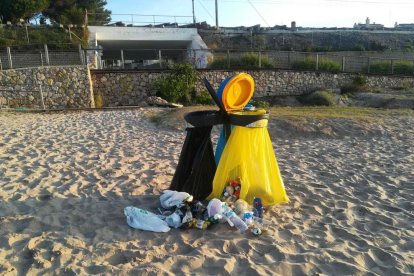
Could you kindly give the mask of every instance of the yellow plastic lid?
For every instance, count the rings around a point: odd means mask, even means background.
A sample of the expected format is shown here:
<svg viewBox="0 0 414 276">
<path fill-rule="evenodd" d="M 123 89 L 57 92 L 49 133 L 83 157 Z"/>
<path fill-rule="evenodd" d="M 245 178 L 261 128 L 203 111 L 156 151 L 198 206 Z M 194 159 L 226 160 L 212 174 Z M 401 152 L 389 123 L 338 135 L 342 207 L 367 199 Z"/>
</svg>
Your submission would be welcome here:
<svg viewBox="0 0 414 276">
<path fill-rule="evenodd" d="M 253 95 L 254 91 L 254 80 L 249 74 L 245 73 L 239 73 L 230 79 L 224 88 L 222 96 L 222 101 L 224 106 L 226 110 L 239 110 L 244 108 L 250 100 Z"/>
</svg>

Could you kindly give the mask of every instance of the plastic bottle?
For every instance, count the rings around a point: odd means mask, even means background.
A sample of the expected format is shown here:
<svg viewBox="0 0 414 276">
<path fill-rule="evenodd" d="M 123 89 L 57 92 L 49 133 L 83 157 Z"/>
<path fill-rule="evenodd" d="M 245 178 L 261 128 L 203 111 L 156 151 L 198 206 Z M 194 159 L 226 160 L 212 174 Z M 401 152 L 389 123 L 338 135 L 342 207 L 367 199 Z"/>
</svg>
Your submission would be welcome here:
<svg viewBox="0 0 414 276">
<path fill-rule="evenodd" d="M 223 203 L 222 206 L 222 212 L 224 216 L 228 222 L 231 226 L 235 226 L 239 231 L 243 232 L 247 230 L 249 228 L 248 227 L 239 216 L 237 216 L 233 210 L 225 203 Z"/>
</svg>

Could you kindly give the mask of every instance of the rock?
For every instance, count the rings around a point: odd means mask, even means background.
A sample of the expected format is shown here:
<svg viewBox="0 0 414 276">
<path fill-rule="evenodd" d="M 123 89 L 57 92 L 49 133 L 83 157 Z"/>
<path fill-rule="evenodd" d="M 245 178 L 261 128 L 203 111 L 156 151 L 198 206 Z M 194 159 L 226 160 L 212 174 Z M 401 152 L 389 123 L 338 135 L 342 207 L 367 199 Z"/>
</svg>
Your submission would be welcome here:
<svg viewBox="0 0 414 276">
<path fill-rule="evenodd" d="M 180 108 L 184 106 L 180 104 L 170 103 L 167 101 L 159 97 L 155 96 L 151 96 L 147 98 L 146 102 L 150 105 L 162 106 L 167 107 L 173 107 Z"/>
<path fill-rule="evenodd" d="M 2 106 L 7 105 L 7 99 L 3 97 L 0 97 L 0 106 Z"/>
<path fill-rule="evenodd" d="M 45 80 L 45 78 L 46 78 L 44 74 L 38 73 L 37 75 L 37 79 L 41 81 Z"/>
</svg>

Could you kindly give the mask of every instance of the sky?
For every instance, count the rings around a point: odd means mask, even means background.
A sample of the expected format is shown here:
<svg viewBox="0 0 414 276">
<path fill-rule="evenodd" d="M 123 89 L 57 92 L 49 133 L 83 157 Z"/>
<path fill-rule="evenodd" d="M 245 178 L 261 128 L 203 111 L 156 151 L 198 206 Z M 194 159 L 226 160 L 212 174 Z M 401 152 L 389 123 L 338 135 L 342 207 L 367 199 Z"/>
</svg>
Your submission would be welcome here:
<svg viewBox="0 0 414 276">
<path fill-rule="evenodd" d="M 414 23 L 414 0 L 408 0 L 289 0 L 218 0 L 218 16 L 219 26 L 250 26 L 258 24 L 264 27 L 279 25 L 290 25 L 292 21 L 296 21 L 296 26 L 307 27 L 353 27 L 354 23 L 364 23 L 368 16 L 371 23 L 383 24 L 387 27 L 393 27 L 395 23 Z M 140 25 L 160 22 L 192 23 L 192 0 L 108 0 L 107 8 L 113 12 L 112 21 L 121 21 L 128 24 L 132 23 Z M 196 22 L 204 21 L 215 27 L 215 0 L 194 0 Z M 139 16 L 137 15 L 170 15 L 168 16 Z M 134 16 L 116 14 L 135 14 Z M 174 17 L 175 16 L 188 16 L 186 17 Z"/>
</svg>

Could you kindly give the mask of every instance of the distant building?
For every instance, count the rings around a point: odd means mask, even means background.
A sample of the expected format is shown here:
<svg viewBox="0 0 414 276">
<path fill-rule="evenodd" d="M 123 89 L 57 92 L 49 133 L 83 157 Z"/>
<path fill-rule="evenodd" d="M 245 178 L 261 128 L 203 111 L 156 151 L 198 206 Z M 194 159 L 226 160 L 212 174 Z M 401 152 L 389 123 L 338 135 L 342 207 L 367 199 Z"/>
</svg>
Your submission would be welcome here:
<svg viewBox="0 0 414 276">
<path fill-rule="evenodd" d="M 405 31 L 414 31 L 414 25 L 413 23 L 409 24 L 397 24 L 397 23 L 396 21 L 395 28 L 396 30 Z"/>
<path fill-rule="evenodd" d="M 382 24 L 376 24 L 375 22 L 371 24 L 370 21 L 369 17 L 367 17 L 366 20 L 365 24 L 361 23 L 355 23 L 354 25 L 354 29 L 365 30 L 382 30 L 384 29 L 384 25 Z"/>
</svg>

